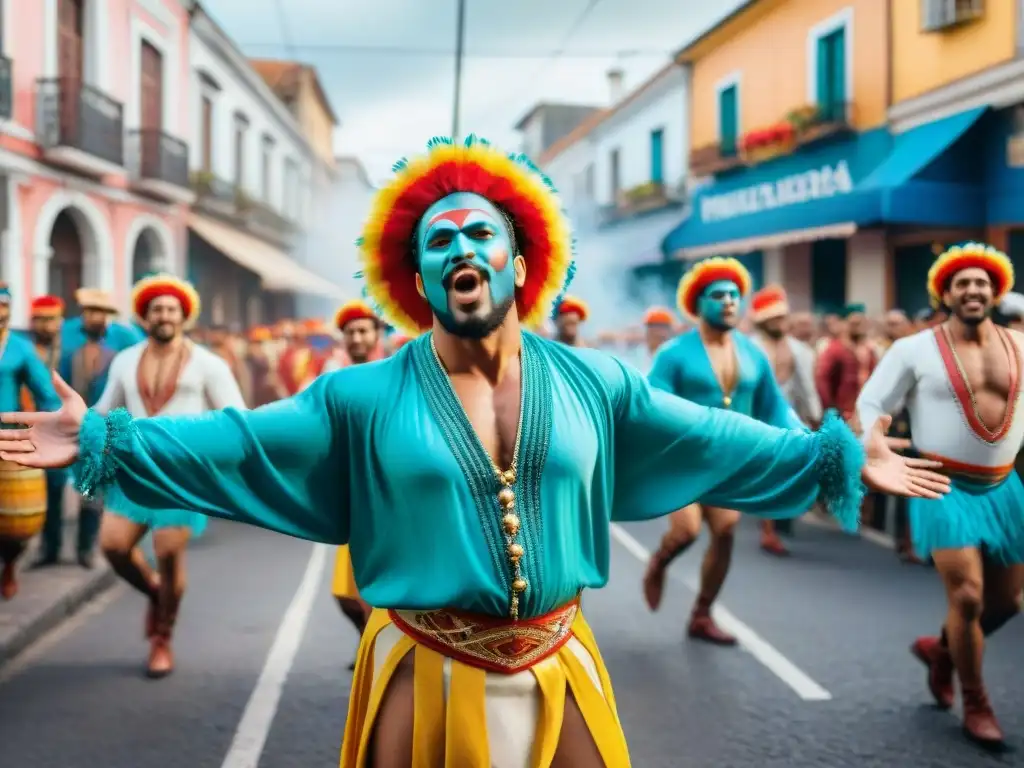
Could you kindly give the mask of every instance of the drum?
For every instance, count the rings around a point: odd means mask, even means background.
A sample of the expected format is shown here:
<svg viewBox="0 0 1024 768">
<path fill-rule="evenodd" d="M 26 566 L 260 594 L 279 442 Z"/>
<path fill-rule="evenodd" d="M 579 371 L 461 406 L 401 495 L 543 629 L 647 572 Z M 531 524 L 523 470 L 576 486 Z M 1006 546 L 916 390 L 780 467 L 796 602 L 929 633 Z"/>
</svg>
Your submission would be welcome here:
<svg viewBox="0 0 1024 768">
<path fill-rule="evenodd" d="M 26 468 L 12 462 L 0 461 L 0 540 L 27 542 L 41 530 L 45 520 L 47 504 L 47 487 L 44 470 L 38 469 Z"/>
</svg>

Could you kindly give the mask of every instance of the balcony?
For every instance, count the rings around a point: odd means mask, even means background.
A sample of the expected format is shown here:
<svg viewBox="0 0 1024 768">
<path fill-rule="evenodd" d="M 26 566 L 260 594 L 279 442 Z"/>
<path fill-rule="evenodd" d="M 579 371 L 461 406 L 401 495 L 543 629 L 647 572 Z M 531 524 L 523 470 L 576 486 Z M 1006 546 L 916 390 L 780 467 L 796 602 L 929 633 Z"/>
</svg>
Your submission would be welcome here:
<svg viewBox="0 0 1024 768">
<path fill-rule="evenodd" d="M 124 171 L 123 105 L 95 88 L 71 78 L 52 78 L 37 80 L 37 133 L 47 161 L 66 166 L 82 173 L 97 176 Z"/>
<path fill-rule="evenodd" d="M 13 95 L 12 72 L 12 63 L 11 59 L 5 56 L 0 56 L 0 119 L 11 119 L 13 115 Z"/>
<path fill-rule="evenodd" d="M 298 231 L 297 225 L 265 203 L 251 198 L 244 190 L 205 171 L 199 171 L 192 174 L 191 185 L 195 195 L 195 207 L 228 223 L 244 229 L 257 236 L 284 248 L 290 248 Z"/>
<path fill-rule="evenodd" d="M 601 223 L 606 226 L 621 220 L 657 211 L 674 206 L 681 206 L 684 192 L 682 184 L 678 189 L 667 188 L 662 182 L 649 181 L 619 192 L 615 203 L 604 207 L 601 213 Z"/>
<path fill-rule="evenodd" d="M 743 164 L 742 158 L 736 153 L 735 149 L 724 151 L 718 143 L 697 148 L 691 152 L 689 160 L 689 168 L 692 175 L 698 177 L 713 175 L 733 169 Z"/>
<path fill-rule="evenodd" d="M 186 143 L 159 130 L 144 129 L 129 132 L 127 139 L 128 145 L 128 155 L 133 184 L 137 189 L 161 200 L 188 204 L 194 201 L 196 195 L 189 184 L 188 161 L 188 148 Z"/>
</svg>

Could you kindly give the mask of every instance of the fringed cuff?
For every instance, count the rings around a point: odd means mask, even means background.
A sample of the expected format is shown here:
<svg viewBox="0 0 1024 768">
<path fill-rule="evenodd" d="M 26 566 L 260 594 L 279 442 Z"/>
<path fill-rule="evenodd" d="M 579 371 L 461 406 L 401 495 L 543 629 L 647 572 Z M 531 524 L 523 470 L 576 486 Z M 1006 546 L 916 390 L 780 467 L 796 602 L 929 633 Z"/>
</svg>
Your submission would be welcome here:
<svg viewBox="0 0 1024 768">
<path fill-rule="evenodd" d="M 93 409 L 86 411 L 79 433 L 79 458 L 73 468 L 76 488 L 84 497 L 91 498 L 100 493 L 115 480 L 117 465 L 115 454 L 130 447 L 136 429 L 133 418 L 125 408 L 118 408 L 105 417 Z"/>
<path fill-rule="evenodd" d="M 836 519 L 843 530 L 852 533 L 858 530 L 862 500 L 866 490 L 861 478 L 862 470 L 866 460 L 865 451 L 856 437 L 835 410 L 829 410 L 820 428 L 815 434 L 817 445 L 817 455 L 815 461 L 821 491 L 820 497 L 828 510 Z"/>
</svg>

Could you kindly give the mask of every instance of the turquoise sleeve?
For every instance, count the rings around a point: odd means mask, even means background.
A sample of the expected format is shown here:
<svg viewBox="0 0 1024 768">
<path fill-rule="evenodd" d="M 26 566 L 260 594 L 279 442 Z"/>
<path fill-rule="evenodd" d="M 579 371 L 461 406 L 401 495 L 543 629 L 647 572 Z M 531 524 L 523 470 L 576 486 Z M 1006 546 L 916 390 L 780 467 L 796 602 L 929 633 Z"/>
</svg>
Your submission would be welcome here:
<svg viewBox="0 0 1024 768">
<path fill-rule="evenodd" d="M 704 407 L 652 388 L 641 378 L 622 367 L 620 381 L 612 387 L 617 412 L 614 427 L 615 466 L 613 519 L 624 521 L 646 519 L 663 515 L 695 502 L 732 509 L 770 519 L 794 517 L 805 513 L 820 497 L 845 529 L 856 531 L 863 488 L 860 475 L 865 455 L 854 434 L 832 413 L 818 432 L 796 429 L 780 429 L 733 412 Z"/>
<path fill-rule="evenodd" d="M 122 408 L 105 417 L 89 409 L 80 431 L 80 457 L 74 468 L 77 487 L 85 496 L 103 492 L 106 505 L 115 511 L 136 508 L 152 511 L 186 510 L 253 525 L 305 539 L 334 544 L 346 543 L 349 537 L 348 467 L 346 457 L 347 417 L 329 377 L 323 377 L 298 396 L 248 412 L 231 408 L 198 416 L 160 417 L 135 420 Z"/>
</svg>

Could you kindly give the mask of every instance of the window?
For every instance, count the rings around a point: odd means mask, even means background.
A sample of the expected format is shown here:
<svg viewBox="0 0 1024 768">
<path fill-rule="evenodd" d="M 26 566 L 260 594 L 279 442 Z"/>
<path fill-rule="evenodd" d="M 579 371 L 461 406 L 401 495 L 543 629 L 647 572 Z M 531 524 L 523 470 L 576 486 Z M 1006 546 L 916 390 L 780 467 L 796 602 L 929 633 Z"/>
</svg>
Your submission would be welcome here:
<svg viewBox="0 0 1024 768">
<path fill-rule="evenodd" d="M 212 171 L 213 120 L 213 102 L 210 96 L 204 95 L 201 101 L 201 170 L 208 173 Z"/>
<path fill-rule="evenodd" d="M 244 169 L 245 165 L 245 145 L 247 133 L 249 125 L 248 120 L 245 116 L 240 113 L 235 113 L 235 154 L 234 183 L 236 187 L 240 188 L 244 187 L 245 179 Z"/>
<path fill-rule="evenodd" d="M 593 164 L 587 164 L 585 171 L 585 181 L 584 183 L 586 199 L 591 200 L 594 198 L 595 190 L 595 172 Z"/>
<path fill-rule="evenodd" d="M 921 27 L 923 31 L 928 32 L 940 31 L 950 27 L 979 19 L 984 15 L 984 0 L 921 0 Z"/>
<path fill-rule="evenodd" d="M 738 84 L 734 83 L 720 89 L 718 93 L 719 135 L 719 149 L 721 156 L 726 157 L 734 156 L 737 152 L 738 134 Z"/>
<path fill-rule="evenodd" d="M 846 118 L 846 105 L 847 101 L 846 84 L 846 27 L 842 26 L 818 38 L 816 60 L 816 92 L 815 97 L 820 119 L 825 122 L 844 122 Z"/>
<path fill-rule="evenodd" d="M 610 185 L 611 201 L 613 204 L 617 202 L 621 186 L 620 152 L 618 148 L 611 151 L 609 159 L 610 177 Z"/>
<path fill-rule="evenodd" d="M 659 128 L 650 132 L 650 160 L 651 164 L 650 177 L 650 181 L 656 184 L 663 184 L 663 148 L 664 130 Z"/>
<path fill-rule="evenodd" d="M 285 160 L 284 167 L 284 194 L 283 213 L 286 218 L 292 221 L 297 219 L 298 198 L 297 194 L 298 190 L 298 169 L 295 161 L 289 158 Z"/>
<path fill-rule="evenodd" d="M 261 181 L 262 197 L 265 202 L 269 202 L 271 194 L 273 152 L 275 143 L 272 136 L 264 134 L 262 141 L 262 166 Z"/>
</svg>

